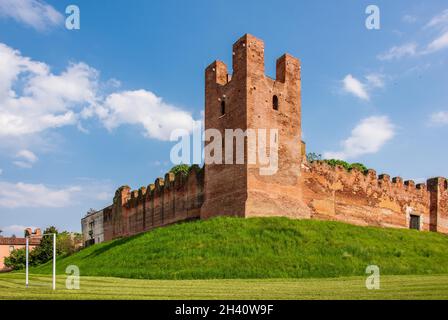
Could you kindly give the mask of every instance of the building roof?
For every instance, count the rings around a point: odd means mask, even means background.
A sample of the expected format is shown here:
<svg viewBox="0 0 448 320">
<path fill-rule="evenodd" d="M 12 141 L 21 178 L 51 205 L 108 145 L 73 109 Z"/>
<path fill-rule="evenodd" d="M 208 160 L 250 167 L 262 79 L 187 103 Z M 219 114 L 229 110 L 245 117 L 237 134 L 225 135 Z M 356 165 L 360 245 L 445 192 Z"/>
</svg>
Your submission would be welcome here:
<svg viewBox="0 0 448 320">
<path fill-rule="evenodd" d="M 103 214 L 104 210 L 108 209 L 112 207 L 112 205 L 110 205 L 100 210 L 92 212 L 88 212 L 81 220 L 83 220 L 87 218 L 95 215 L 99 215 Z"/>
<path fill-rule="evenodd" d="M 0 245 L 26 245 L 26 238 L 20 238 L 4 237 L 0 237 Z M 39 245 L 41 240 L 41 238 L 30 238 L 29 245 Z"/>
</svg>

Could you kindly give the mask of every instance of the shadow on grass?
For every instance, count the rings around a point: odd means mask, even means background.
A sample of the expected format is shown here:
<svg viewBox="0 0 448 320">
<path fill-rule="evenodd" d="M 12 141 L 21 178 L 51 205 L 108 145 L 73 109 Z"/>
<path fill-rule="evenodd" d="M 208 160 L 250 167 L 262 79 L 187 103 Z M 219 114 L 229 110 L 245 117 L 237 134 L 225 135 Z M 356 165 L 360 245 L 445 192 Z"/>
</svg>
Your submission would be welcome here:
<svg viewBox="0 0 448 320">
<path fill-rule="evenodd" d="M 114 248 L 114 247 L 123 245 L 130 241 L 132 241 L 141 237 L 145 235 L 145 233 L 140 233 L 140 234 L 133 236 L 130 237 L 117 239 L 110 242 L 106 244 L 104 244 L 99 248 L 95 249 L 92 253 L 88 254 L 85 258 L 95 257 L 104 253 Z"/>
</svg>

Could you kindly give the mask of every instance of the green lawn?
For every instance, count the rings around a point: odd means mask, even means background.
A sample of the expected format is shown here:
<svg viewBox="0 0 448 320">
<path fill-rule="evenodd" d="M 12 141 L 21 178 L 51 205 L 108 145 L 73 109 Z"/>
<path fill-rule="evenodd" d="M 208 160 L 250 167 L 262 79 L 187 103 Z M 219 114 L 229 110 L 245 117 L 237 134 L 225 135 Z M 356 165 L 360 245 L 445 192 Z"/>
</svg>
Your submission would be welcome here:
<svg viewBox="0 0 448 320">
<path fill-rule="evenodd" d="M 378 265 L 382 275 L 405 275 L 448 274 L 448 236 L 432 232 L 385 228 L 361 227 L 337 222 L 309 220 L 293 220 L 285 218 L 218 218 L 204 221 L 189 222 L 158 229 L 132 237 L 95 245 L 66 258 L 58 257 L 57 272 L 63 275 L 68 264 L 78 266 L 82 275 L 142 279 L 196 280 L 201 279 L 233 279 L 324 278 L 350 276 L 363 276 L 368 265 Z M 52 268 L 51 263 L 32 269 L 33 274 L 51 274 Z"/>
<path fill-rule="evenodd" d="M 352 277 L 321 279 L 294 279 L 220 280 L 147 280 L 95 277 L 81 277 L 80 290 L 65 290 L 65 276 L 59 276 L 55 293 L 51 289 L 51 276 L 34 275 L 30 276 L 30 286 L 27 290 L 24 285 L 25 275 L 20 273 L 0 274 L 0 299 L 166 299 L 300 299 L 448 299 L 448 275 L 402 276 L 381 276 L 381 288 L 377 290 L 367 290 L 365 286 L 365 277 Z"/>
<path fill-rule="evenodd" d="M 285 218 L 219 218 L 180 224 L 158 229 L 132 237 L 95 245 L 68 257 L 57 257 L 58 289 L 53 293 L 51 289 L 51 263 L 31 269 L 31 287 L 25 290 L 23 272 L 0 274 L 0 299 L 247 299 L 448 299 L 448 237 L 439 233 L 355 226 L 338 222 L 307 220 L 292 220 Z M 65 268 L 70 265 L 78 266 L 81 273 L 81 290 L 65 290 Z M 381 270 L 381 290 L 367 290 L 365 286 L 366 275 L 365 270 L 368 265 L 377 265 Z"/>
</svg>

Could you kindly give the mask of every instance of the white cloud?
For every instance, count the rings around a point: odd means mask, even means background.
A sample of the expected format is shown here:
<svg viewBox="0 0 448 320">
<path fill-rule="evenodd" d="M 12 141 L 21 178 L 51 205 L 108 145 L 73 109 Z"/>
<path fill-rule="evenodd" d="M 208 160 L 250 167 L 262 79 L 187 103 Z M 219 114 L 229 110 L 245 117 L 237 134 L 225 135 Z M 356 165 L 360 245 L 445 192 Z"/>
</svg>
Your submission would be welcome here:
<svg viewBox="0 0 448 320">
<path fill-rule="evenodd" d="M 354 77 L 353 75 L 349 74 L 342 80 L 343 88 L 344 91 L 353 95 L 361 99 L 366 101 L 370 100 L 370 94 L 374 89 L 381 88 L 385 87 L 385 75 L 378 73 L 372 73 L 365 75 L 365 81 L 363 82 Z"/>
<path fill-rule="evenodd" d="M 100 202 L 105 205 L 112 202 L 114 187 L 110 181 L 101 181 L 88 178 L 78 178 L 75 184 L 67 186 L 50 186 L 40 183 L 35 184 L 31 183 L 17 182 L 0 181 L 0 207 L 8 208 L 12 209 L 17 208 L 62 208 L 77 205 L 85 206 L 85 203 Z"/>
<path fill-rule="evenodd" d="M 362 82 L 355 78 L 350 74 L 348 74 L 343 80 L 343 89 L 347 92 L 352 94 L 361 99 L 365 100 L 369 100 L 370 98 L 368 94 L 364 84 Z"/>
<path fill-rule="evenodd" d="M 422 48 L 421 54 L 428 54 L 436 52 L 448 48 L 448 9 L 446 9 L 431 19 L 424 28 L 425 29 L 435 30 L 439 32 L 436 38 L 429 42 L 423 50 Z"/>
<path fill-rule="evenodd" d="M 32 167 L 34 163 L 38 161 L 38 157 L 32 152 L 28 150 L 20 150 L 16 155 L 17 160 L 12 163 L 21 168 L 30 168 Z"/>
<path fill-rule="evenodd" d="M 191 130 L 195 122 L 190 113 L 167 103 L 150 91 L 142 90 L 115 92 L 105 96 L 100 92 L 102 88 L 108 88 L 117 89 L 120 84 L 115 78 L 102 84 L 99 80 L 99 72 L 85 63 L 71 63 L 64 71 L 59 74 L 52 73 L 48 65 L 23 56 L 20 52 L 0 43 L 0 138 L 17 138 L 26 136 L 33 137 L 47 130 L 75 124 L 81 132 L 89 132 L 82 126 L 81 121 L 90 118 L 98 119 L 107 129 L 111 130 L 121 125 L 127 124 L 143 126 L 146 137 L 168 141 L 171 129 L 184 129 Z M 23 167 L 23 162 L 16 164 Z"/>
<path fill-rule="evenodd" d="M 116 187 L 110 180 L 99 180 L 83 177 L 85 178 L 76 178 L 77 182 L 76 185 L 79 190 L 78 194 L 76 195 L 76 199 L 74 199 L 74 203 L 85 205 L 86 202 L 99 201 L 105 204 L 109 204 L 112 202 Z"/>
<path fill-rule="evenodd" d="M 426 54 L 438 51 L 443 49 L 448 48 L 448 31 L 442 34 L 427 45 L 426 49 L 422 52 L 422 54 Z"/>
<path fill-rule="evenodd" d="M 428 38 L 436 31 L 438 35 L 430 40 L 428 44 L 419 46 L 416 42 L 412 42 L 398 46 L 394 46 L 387 51 L 377 56 L 379 60 L 395 60 L 408 56 L 420 56 L 429 54 L 448 48 L 448 8 L 435 16 L 421 29 L 426 33 Z"/>
<path fill-rule="evenodd" d="M 136 91 L 126 91 L 109 95 L 103 104 L 96 108 L 96 112 L 107 129 L 111 130 L 123 124 L 140 125 L 144 128 L 144 133 L 147 137 L 162 140 L 169 140 L 171 132 L 176 129 L 184 129 L 191 131 L 194 124 L 194 120 L 190 114 L 171 105 L 164 102 L 162 99 L 151 92 L 144 90 L 138 90 Z"/>
<path fill-rule="evenodd" d="M 448 9 L 446 9 L 439 14 L 435 16 L 426 24 L 425 28 L 440 28 L 444 29 L 444 28 L 448 27 Z"/>
<path fill-rule="evenodd" d="M 13 164 L 16 165 L 16 166 L 21 168 L 28 169 L 32 168 L 32 164 L 28 162 L 22 161 L 13 161 Z"/>
<path fill-rule="evenodd" d="M 372 73 L 365 76 L 365 79 L 366 77 L 368 87 L 373 88 L 383 88 L 385 85 L 385 77 L 383 74 L 377 73 Z"/>
<path fill-rule="evenodd" d="M 41 207 L 56 208 L 68 206 L 72 201 L 73 194 L 81 191 L 80 187 L 58 188 L 51 188 L 41 184 L 29 184 L 20 182 L 16 183 L 4 182 L 0 182 L 0 207 L 12 208 L 25 207 L 31 208 L 36 207 Z"/>
<path fill-rule="evenodd" d="M 23 237 L 26 228 L 31 228 L 33 231 L 39 227 L 32 226 L 14 225 L 9 225 L 11 226 L 0 227 L 0 230 L 2 230 L 2 235 L 5 236 L 10 236 L 15 235 L 18 237 Z"/>
<path fill-rule="evenodd" d="M 40 0 L 0 0 L 0 17 L 11 18 L 19 22 L 32 27 L 40 31 L 46 30 L 51 27 L 58 25 L 62 25 L 63 20 L 63 15 L 56 10 L 50 5 Z"/>
<path fill-rule="evenodd" d="M 430 123 L 436 125 L 448 125 L 448 111 L 441 111 L 439 112 L 433 113 L 430 117 Z"/>
<path fill-rule="evenodd" d="M 394 134 L 394 125 L 392 124 L 387 116 L 373 116 L 364 119 L 353 129 L 349 138 L 341 142 L 342 147 L 342 151 L 332 152 L 332 151 L 324 153 L 324 157 L 328 159 L 332 158 L 339 159 L 344 159 L 355 158 L 367 154 L 377 153 L 386 142 L 393 138 Z"/>
<path fill-rule="evenodd" d="M 408 43 L 400 46 L 394 46 L 387 51 L 383 53 L 378 55 L 377 58 L 380 60 L 388 60 L 399 59 L 406 56 L 415 56 L 417 53 L 417 44 L 413 42 L 412 43 Z"/>
<path fill-rule="evenodd" d="M 114 88 L 118 88 L 122 86 L 120 85 L 122 85 L 120 81 L 114 78 L 109 79 L 106 83 L 106 87 L 107 86 Z"/>
<path fill-rule="evenodd" d="M 16 137 L 35 134 L 53 128 L 69 125 L 76 124 L 77 120 L 77 109 L 85 105 L 92 105 L 96 102 L 97 71 L 82 63 L 70 64 L 65 71 L 58 75 L 51 73 L 49 66 L 41 62 L 34 61 L 27 57 L 23 57 L 19 52 L 3 44 L 0 44 L 0 137 Z M 20 90 L 13 88 L 22 88 Z"/>
<path fill-rule="evenodd" d="M 27 161 L 31 163 L 35 163 L 38 159 L 38 157 L 32 152 L 28 150 L 22 150 L 18 152 L 16 156 L 20 158 L 22 158 Z"/>
<path fill-rule="evenodd" d="M 106 192 L 100 192 L 98 193 L 97 193 L 95 198 L 97 199 L 95 200 L 106 201 L 112 201 L 111 194 L 112 196 L 112 193 Z"/>
</svg>

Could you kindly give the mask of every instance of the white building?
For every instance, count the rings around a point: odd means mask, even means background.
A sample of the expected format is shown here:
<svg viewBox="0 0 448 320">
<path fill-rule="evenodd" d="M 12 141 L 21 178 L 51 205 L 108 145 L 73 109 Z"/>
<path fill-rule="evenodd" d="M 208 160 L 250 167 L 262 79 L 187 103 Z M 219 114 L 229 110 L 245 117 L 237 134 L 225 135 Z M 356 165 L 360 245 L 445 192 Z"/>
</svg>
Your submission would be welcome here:
<svg viewBox="0 0 448 320">
<path fill-rule="evenodd" d="M 82 228 L 83 242 L 85 247 L 98 243 L 104 242 L 103 216 L 103 210 L 93 212 L 88 212 L 86 216 L 81 220 Z"/>
</svg>

